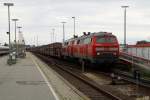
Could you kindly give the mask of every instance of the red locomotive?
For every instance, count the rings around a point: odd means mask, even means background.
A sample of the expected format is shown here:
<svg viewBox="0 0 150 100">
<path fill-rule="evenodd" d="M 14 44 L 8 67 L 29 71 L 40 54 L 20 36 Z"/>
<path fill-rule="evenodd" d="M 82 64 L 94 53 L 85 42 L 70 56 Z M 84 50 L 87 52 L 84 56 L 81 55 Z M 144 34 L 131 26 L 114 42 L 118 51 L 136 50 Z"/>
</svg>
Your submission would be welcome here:
<svg viewBox="0 0 150 100">
<path fill-rule="evenodd" d="M 66 58 L 72 58 L 77 59 L 80 61 L 87 61 L 93 63 L 111 63 L 116 62 L 119 56 L 119 44 L 117 40 L 116 35 L 115 37 L 112 33 L 102 32 L 96 32 L 98 33 L 86 34 L 82 35 L 84 36 L 74 38 L 67 40 L 62 44 L 63 43 L 55 43 L 39 47 L 37 47 L 34 49 L 32 50 L 35 52 L 40 53 L 44 55 L 51 56 Z"/>
<path fill-rule="evenodd" d="M 116 36 L 115 37 L 112 33 L 102 32 L 99 32 L 95 33 L 89 34 L 84 34 L 84 35 L 78 38 L 73 38 L 66 41 L 65 42 L 63 45 L 62 50 L 63 48 L 62 55 L 65 57 L 78 58 L 76 59 L 87 61 L 93 63 L 107 63 L 107 62 L 111 63 L 115 62 L 118 58 L 119 54 L 119 45 Z"/>
</svg>

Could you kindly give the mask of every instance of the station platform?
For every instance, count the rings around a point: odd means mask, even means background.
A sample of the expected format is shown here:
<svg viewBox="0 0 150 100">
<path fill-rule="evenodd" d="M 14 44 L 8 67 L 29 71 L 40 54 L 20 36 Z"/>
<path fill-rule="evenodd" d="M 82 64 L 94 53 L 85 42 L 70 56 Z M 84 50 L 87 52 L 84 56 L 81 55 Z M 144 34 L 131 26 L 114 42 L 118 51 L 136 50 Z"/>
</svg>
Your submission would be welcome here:
<svg viewBox="0 0 150 100">
<path fill-rule="evenodd" d="M 84 100 L 80 94 L 76 93 L 77 92 L 68 87 L 67 86 L 64 82 L 59 82 L 60 80 L 56 76 L 50 75 L 51 77 L 53 76 L 55 80 L 54 81 L 56 82 L 53 83 L 52 77 L 49 81 L 39 66 L 45 66 L 43 62 L 30 53 L 26 53 L 26 58 L 22 59 L 17 58 L 17 63 L 11 66 L 7 65 L 7 56 L 0 57 L 0 100 L 61 100 L 65 98 L 66 99 L 70 97 L 70 99 L 68 100 Z M 59 90 L 61 90 L 61 93 L 59 93 L 56 89 L 57 86 L 52 86 L 51 83 L 56 85 L 58 82 L 59 84 Z M 48 72 L 52 74 L 54 73 L 52 72 Z M 63 94 L 66 96 L 61 95 L 59 94 Z M 62 90 L 63 87 L 64 90 Z M 38 64 L 41 63 L 40 65 Z"/>
</svg>

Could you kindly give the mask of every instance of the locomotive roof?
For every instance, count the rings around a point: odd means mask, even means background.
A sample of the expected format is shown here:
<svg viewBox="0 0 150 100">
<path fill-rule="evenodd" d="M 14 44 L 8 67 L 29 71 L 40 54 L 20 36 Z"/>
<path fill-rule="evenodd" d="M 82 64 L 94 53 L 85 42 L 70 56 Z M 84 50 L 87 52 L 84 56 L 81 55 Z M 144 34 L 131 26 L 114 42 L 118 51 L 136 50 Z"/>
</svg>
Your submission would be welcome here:
<svg viewBox="0 0 150 100">
<path fill-rule="evenodd" d="M 115 36 L 111 33 L 107 32 L 96 32 L 89 35 L 94 36 L 107 36 L 105 35 L 110 36 Z"/>
<path fill-rule="evenodd" d="M 105 32 L 95 32 L 88 35 L 87 33 L 87 35 L 83 35 L 77 38 L 72 38 L 65 41 L 66 42 L 73 40 L 83 39 L 88 37 L 95 36 L 115 36 L 111 33 Z"/>
</svg>

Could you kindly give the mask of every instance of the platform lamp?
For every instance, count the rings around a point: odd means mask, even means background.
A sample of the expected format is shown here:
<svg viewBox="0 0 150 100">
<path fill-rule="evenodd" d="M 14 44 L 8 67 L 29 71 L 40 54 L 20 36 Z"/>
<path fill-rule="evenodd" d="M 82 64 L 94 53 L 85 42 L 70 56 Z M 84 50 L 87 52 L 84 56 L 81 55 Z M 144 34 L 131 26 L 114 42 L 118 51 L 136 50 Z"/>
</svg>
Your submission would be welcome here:
<svg viewBox="0 0 150 100">
<path fill-rule="evenodd" d="M 17 26 L 17 27 L 19 31 L 19 33 L 21 33 L 20 29 L 23 28 L 21 26 Z"/>
<path fill-rule="evenodd" d="M 65 41 L 65 23 L 67 22 L 61 22 L 63 25 L 63 44 Z"/>
<path fill-rule="evenodd" d="M 11 52 L 11 48 L 10 35 L 10 6 L 14 6 L 14 4 L 12 3 L 3 3 L 5 4 L 3 5 L 8 7 L 8 30 L 7 34 L 9 35 L 9 58 L 7 62 L 8 64 L 12 64 L 12 59 Z"/>
<path fill-rule="evenodd" d="M 122 6 L 120 7 L 124 8 L 124 50 L 128 49 L 125 47 L 127 46 L 126 41 L 126 9 L 130 6 Z"/>
<path fill-rule="evenodd" d="M 74 19 L 74 37 L 75 35 L 75 17 L 71 17 Z"/>
<path fill-rule="evenodd" d="M 20 19 L 12 19 L 13 22 L 14 20 L 15 26 L 15 44 L 16 54 L 17 52 L 17 44 L 16 40 L 17 42 L 16 35 L 16 22 Z"/>
<path fill-rule="evenodd" d="M 54 44 L 55 40 L 55 28 L 53 28 L 52 31 L 52 39 L 53 37 L 52 41 Z"/>
<path fill-rule="evenodd" d="M 18 30 L 18 33 L 21 33 L 20 29 L 23 28 L 21 26 L 17 26 Z M 18 45 L 19 41 L 18 39 L 17 48 L 17 57 L 18 55 Z"/>
</svg>

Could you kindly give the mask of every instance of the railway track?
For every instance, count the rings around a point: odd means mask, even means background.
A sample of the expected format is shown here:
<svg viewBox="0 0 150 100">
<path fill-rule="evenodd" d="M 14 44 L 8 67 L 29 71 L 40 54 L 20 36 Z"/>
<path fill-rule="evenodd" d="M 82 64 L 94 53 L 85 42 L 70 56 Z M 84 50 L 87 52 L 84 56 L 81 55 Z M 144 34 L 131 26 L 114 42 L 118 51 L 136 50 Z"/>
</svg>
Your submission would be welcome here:
<svg viewBox="0 0 150 100">
<path fill-rule="evenodd" d="M 124 94 L 132 98 L 133 96 L 133 98 L 137 98 L 138 96 L 143 97 L 147 96 L 150 97 L 149 89 L 150 87 L 150 81 L 148 80 L 142 79 L 141 77 L 140 81 L 137 82 L 136 78 L 135 80 L 133 76 L 134 75 L 130 75 L 127 73 L 122 72 L 124 71 L 118 71 L 120 70 L 114 71 L 113 69 L 112 73 L 114 73 L 116 77 L 120 77 L 120 80 L 116 79 L 116 81 L 115 85 L 112 85 L 110 84 L 112 81 L 111 73 L 107 72 L 106 74 L 106 72 L 102 72 L 98 69 L 95 70 L 95 67 L 94 69 L 91 68 L 87 69 L 87 74 L 84 75 L 89 76 L 89 78 L 94 79 L 92 80 L 103 85 L 108 85 L 108 87 L 113 88 L 113 89 L 118 91 L 119 92 Z M 78 65 L 71 64 L 67 64 L 67 63 L 66 61 L 66 66 L 68 66 L 72 68 L 76 68 L 77 66 Z M 100 81 L 96 81 L 94 80 L 99 80 L 100 79 Z M 94 78 L 92 77 L 91 76 L 91 75 L 95 77 Z M 101 80 L 102 77 L 103 80 Z M 81 73 L 81 68 L 80 71 Z"/>
<path fill-rule="evenodd" d="M 72 68 L 67 66 L 67 65 L 65 62 L 64 64 L 60 61 L 59 61 L 56 59 L 51 58 L 44 56 L 38 54 L 37 56 L 47 63 L 58 73 L 62 76 L 73 85 L 80 91 L 84 93 L 86 95 L 92 100 L 133 100 L 133 98 L 128 98 L 130 97 L 121 94 L 115 93 L 113 92 L 115 91 L 110 91 L 108 87 L 107 89 L 107 84 L 106 86 L 97 84 L 96 82 L 86 76 L 78 70 Z"/>
<path fill-rule="evenodd" d="M 125 98 L 132 98 L 132 100 L 137 98 L 139 97 L 141 98 L 146 96 L 150 96 L 149 91 L 149 85 L 143 85 L 139 83 L 138 84 L 137 86 L 136 81 L 135 79 L 134 81 L 129 78 L 131 77 L 125 76 L 127 77 L 123 76 L 124 74 L 121 72 L 119 73 L 122 73 L 123 75 L 117 73 L 115 73 L 115 76 L 119 76 L 120 78 L 120 80 L 114 79 L 116 80 L 115 82 L 117 83 L 113 84 L 110 82 L 112 82 L 112 78 L 110 77 L 110 73 L 102 72 L 101 73 L 99 69 L 97 70 L 90 68 L 88 69 L 87 69 L 85 74 L 83 75 L 85 75 L 89 78 L 96 82 L 96 83 L 104 86 L 105 88 L 105 85 L 108 92 L 109 90 L 109 92 L 114 94 L 118 96 L 122 94 L 126 95 L 125 96 Z M 79 67 L 80 66 L 73 64 L 75 63 L 68 63 L 65 61 L 61 62 L 61 61 L 56 62 L 60 64 L 62 65 L 62 64 L 69 67 L 72 71 L 73 69 L 80 73 L 82 72 L 80 68 L 82 67 L 81 66 Z M 78 66 L 79 68 L 77 68 Z"/>
<path fill-rule="evenodd" d="M 146 88 L 150 88 L 150 80 L 142 78 L 140 78 L 140 80 L 135 79 L 131 73 L 126 72 L 118 70 L 114 70 L 114 74 L 115 73 L 120 76 L 125 80 L 129 82 L 131 82 L 135 84 L 137 84 L 141 86 Z M 137 82 L 138 80 L 138 84 Z"/>
<path fill-rule="evenodd" d="M 110 73 L 113 73 L 118 76 L 122 78 L 122 80 L 135 84 L 137 84 L 137 80 L 132 76 L 134 75 L 130 73 L 129 75 L 129 73 L 116 69 L 118 70 L 112 70 L 109 72 L 108 73 L 104 72 L 95 71 L 95 69 L 90 69 L 92 68 L 88 69 L 87 68 L 87 72 L 91 72 L 92 71 L 96 73 L 104 74 L 105 76 L 110 77 Z M 150 88 L 150 80 L 142 78 L 140 78 L 139 82 L 138 80 L 138 85 L 145 88 Z M 81 66 L 79 67 L 80 66 L 73 64 L 75 63 L 71 64 L 72 63 L 67 64 L 69 63 L 65 61 L 61 62 L 59 61 L 60 62 L 56 62 L 67 66 L 68 66 L 72 68 L 77 68 L 80 73 L 81 71 Z M 98 68 L 97 70 L 99 70 Z"/>
</svg>

